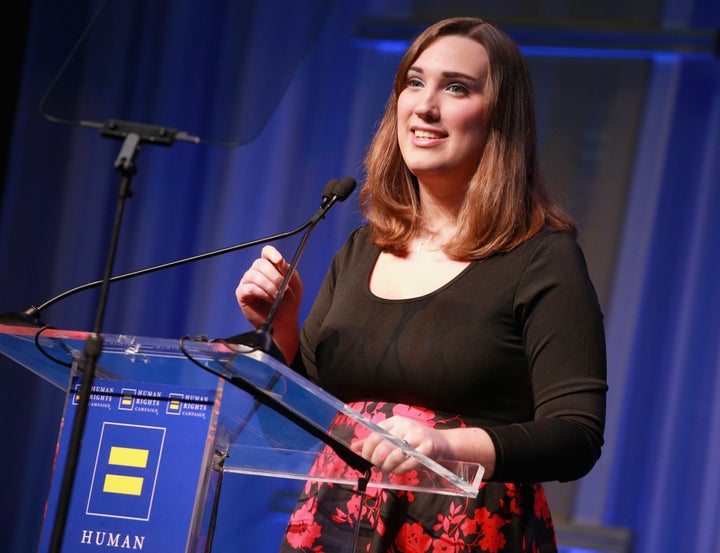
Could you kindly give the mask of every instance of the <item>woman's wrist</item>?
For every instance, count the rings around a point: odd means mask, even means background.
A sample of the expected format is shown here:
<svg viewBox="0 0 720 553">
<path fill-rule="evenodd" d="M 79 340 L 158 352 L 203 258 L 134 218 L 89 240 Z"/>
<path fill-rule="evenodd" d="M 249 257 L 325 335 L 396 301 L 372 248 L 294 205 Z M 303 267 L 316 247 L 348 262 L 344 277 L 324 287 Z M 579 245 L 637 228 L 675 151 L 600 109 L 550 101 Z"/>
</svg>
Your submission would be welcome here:
<svg viewBox="0 0 720 553">
<path fill-rule="evenodd" d="M 445 435 L 450 449 L 448 457 L 453 460 L 468 462 L 478 463 L 482 465 L 484 469 L 484 478 L 487 479 L 492 476 L 495 466 L 496 456 L 494 444 L 488 433 L 483 429 L 476 427 L 467 428 L 447 429 L 442 431 Z"/>
</svg>

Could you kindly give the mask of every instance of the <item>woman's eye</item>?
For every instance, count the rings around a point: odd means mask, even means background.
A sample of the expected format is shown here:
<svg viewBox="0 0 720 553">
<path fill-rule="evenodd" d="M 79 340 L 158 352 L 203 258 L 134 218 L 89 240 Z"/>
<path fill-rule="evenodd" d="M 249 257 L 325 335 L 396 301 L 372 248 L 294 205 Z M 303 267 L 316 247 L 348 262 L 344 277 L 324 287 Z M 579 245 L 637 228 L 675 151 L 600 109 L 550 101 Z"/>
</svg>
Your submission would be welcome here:
<svg viewBox="0 0 720 553">
<path fill-rule="evenodd" d="M 410 88 L 418 88 L 422 86 L 422 82 L 418 79 L 414 78 L 410 78 L 407 82 L 407 86 Z"/>
<path fill-rule="evenodd" d="M 447 87 L 448 91 L 454 94 L 465 94 L 468 92 L 467 88 L 462 85 L 458 84 L 452 84 Z"/>
</svg>

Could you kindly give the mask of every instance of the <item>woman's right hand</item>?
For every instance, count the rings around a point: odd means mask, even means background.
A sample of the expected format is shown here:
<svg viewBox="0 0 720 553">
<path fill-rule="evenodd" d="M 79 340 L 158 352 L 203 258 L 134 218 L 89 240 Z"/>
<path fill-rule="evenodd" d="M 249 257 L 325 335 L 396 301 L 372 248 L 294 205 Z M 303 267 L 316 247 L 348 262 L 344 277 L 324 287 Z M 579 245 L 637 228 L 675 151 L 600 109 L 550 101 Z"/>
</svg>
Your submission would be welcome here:
<svg viewBox="0 0 720 553">
<path fill-rule="evenodd" d="M 290 266 L 277 249 L 272 246 L 265 246 L 262 250 L 261 255 L 243 275 L 236 289 L 236 297 L 243 314 L 255 328 L 266 321 L 281 284 Z M 294 356 L 298 342 L 298 315 L 302 300 L 303 286 L 299 274 L 294 270 L 272 322 L 274 339 L 289 362 Z"/>
</svg>

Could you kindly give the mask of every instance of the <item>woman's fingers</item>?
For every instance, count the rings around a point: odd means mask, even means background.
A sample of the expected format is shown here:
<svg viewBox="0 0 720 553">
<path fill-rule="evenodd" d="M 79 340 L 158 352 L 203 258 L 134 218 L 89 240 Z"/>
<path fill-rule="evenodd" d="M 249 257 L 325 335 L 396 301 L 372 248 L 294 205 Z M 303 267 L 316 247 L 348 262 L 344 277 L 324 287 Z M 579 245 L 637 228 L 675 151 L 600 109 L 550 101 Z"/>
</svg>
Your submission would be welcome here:
<svg viewBox="0 0 720 553">
<path fill-rule="evenodd" d="M 418 461 L 406 452 L 407 448 L 413 449 L 415 446 L 408 439 L 416 423 L 394 425 L 385 421 L 385 429 L 405 442 L 404 447 L 399 447 L 379 434 L 373 433 L 364 439 L 355 442 L 350 446 L 353 450 L 372 463 L 375 467 L 384 472 L 402 473 L 418 466 Z"/>
</svg>

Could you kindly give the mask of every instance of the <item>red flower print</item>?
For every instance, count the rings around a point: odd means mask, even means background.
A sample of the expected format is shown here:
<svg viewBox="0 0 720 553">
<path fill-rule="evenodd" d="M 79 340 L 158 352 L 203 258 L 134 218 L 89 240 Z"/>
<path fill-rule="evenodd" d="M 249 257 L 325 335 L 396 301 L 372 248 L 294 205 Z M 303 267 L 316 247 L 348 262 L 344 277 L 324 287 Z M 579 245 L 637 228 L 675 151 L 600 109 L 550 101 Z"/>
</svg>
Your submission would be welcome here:
<svg viewBox="0 0 720 553">
<path fill-rule="evenodd" d="M 477 531 L 478 523 L 473 519 L 466 516 L 460 525 L 460 530 L 464 536 L 469 536 L 475 534 Z"/>
<path fill-rule="evenodd" d="M 386 529 L 384 521 L 382 518 L 378 518 L 377 523 L 375 527 L 376 532 L 381 536 L 384 536 L 385 534 Z"/>
<path fill-rule="evenodd" d="M 367 419 L 376 424 L 387 419 L 387 415 L 383 412 L 379 410 L 384 404 L 376 404 L 374 408 L 370 407 L 370 404 L 362 402 L 349 403 L 349 407 L 363 415 Z M 350 441 L 352 442 L 364 439 L 370 435 L 371 431 L 363 425 L 358 424 L 353 420 L 346 416 L 342 416 L 342 423 L 338 417 L 333 421 L 333 426 L 340 424 L 344 425 L 351 429 L 354 436 Z"/>
<path fill-rule="evenodd" d="M 360 512 L 360 497 L 356 493 L 346 504 L 347 509 L 345 512 L 336 507 L 336 513 L 331 518 L 337 522 L 347 523 L 352 527 L 354 527 Z"/>
<path fill-rule="evenodd" d="M 295 512 L 290 519 L 286 536 L 288 543 L 296 549 L 312 548 L 313 542 L 322 534 L 320 525 L 313 521 L 313 519 L 316 509 L 316 505 L 314 501 L 308 501 L 302 508 Z"/>
<path fill-rule="evenodd" d="M 291 524 L 300 524 L 304 522 L 312 521 L 316 513 L 317 509 L 316 499 L 310 499 L 297 510 L 293 514 L 290 520 Z"/>
<path fill-rule="evenodd" d="M 480 545 L 482 549 L 491 553 L 496 553 L 504 547 L 506 542 L 505 538 L 500 529 L 509 522 L 498 515 L 490 513 L 488 509 L 484 507 L 476 510 L 475 519 L 480 525 L 482 537 L 480 541 Z"/>
<path fill-rule="evenodd" d="M 423 553 L 427 551 L 431 545 L 433 539 L 424 533 L 422 525 L 418 523 L 409 524 L 405 523 L 401 528 L 395 540 L 395 544 L 401 553 Z"/>
<path fill-rule="evenodd" d="M 480 541 L 480 545 L 484 551 L 488 551 L 490 553 L 496 553 L 504 547 L 506 542 L 505 536 L 496 529 L 498 528 L 492 528 L 491 532 L 486 532 L 482 539 Z"/>
<path fill-rule="evenodd" d="M 326 446 L 315 460 L 308 474 L 319 476 L 333 478 L 342 478 L 350 474 L 352 470 L 343 460 L 339 458 L 329 446 Z"/>
<path fill-rule="evenodd" d="M 398 404 L 392 408 L 393 415 L 401 416 L 418 421 L 431 423 L 435 416 L 435 412 L 421 407 L 416 407 L 402 404 Z M 434 424 L 430 425 L 434 427 Z"/>
<path fill-rule="evenodd" d="M 464 521 L 468 518 L 462 505 L 453 503 L 450 506 L 450 516 L 446 516 L 442 514 L 438 514 L 437 518 L 439 522 L 432 528 L 436 531 L 441 530 L 446 534 L 450 533 L 452 528 L 455 535 L 457 532 L 457 527 L 462 525 Z"/>
<path fill-rule="evenodd" d="M 369 487 L 364 496 L 362 506 L 362 518 L 369 526 L 374 527 L 380 535 L 384 535 L 385 528 L 384 523 L 379 514 L 383 504 L 387 501 L 387 492 L 379 488 Z"/>
<path fill-rule="evenodd" d="M 534 513 L 537 518 L 544 521 L 546 526 L 548 529 L 552 527 L 552 522 L 551 515 L 544 491 L 543 486 L 535 486 L 534 507 Z"/>
<path fill-rule="evenodd" d="M 522 515 L 522 509 L 519 498 L 520 496 L 519 492 L 515 484 L 505 483 L 506 493 L 507 497 L 510 499 L 509 506 L 504 500 L 500 500 L 500 503 L 503 508 L 508 509 L 512 514 Z"/>
<path fill-rule="evenodd" d="M 420 481 L 419 475 L 417 470 L 412 470 L 401 474 L 391 473 L 387 475 L 389 482 L 395 485 L 403 484 L 411 486 L 419 485 Z"/>
<path fill-rule="evenodd" d="M 346 414 L 339 412 L 334 418 L 333 422 L 333 426 L 350 426 L 355 424 L 354 420 Z"/>
<path fill-rule="evenodd" d="M 432 553 L 457 553 L 465 549 L 465 545 L 463 541 L 452 537 L 444 533 L 440 538 L 433 540 L 432 547 L 433 545 Z"/>
</svg>

